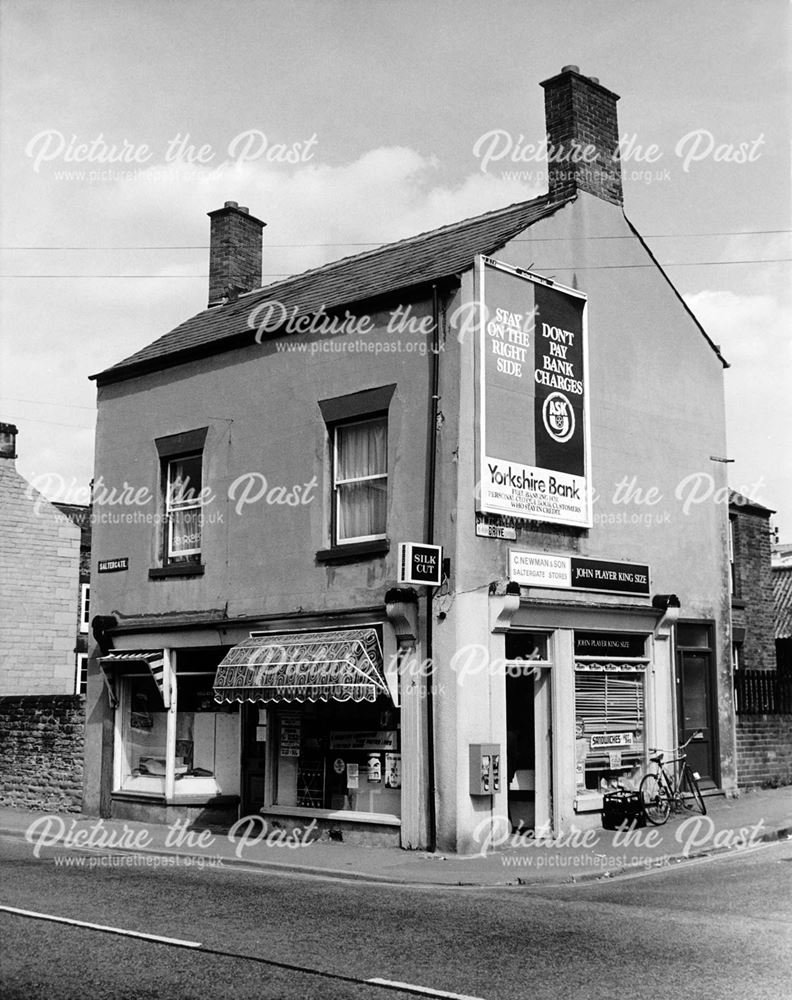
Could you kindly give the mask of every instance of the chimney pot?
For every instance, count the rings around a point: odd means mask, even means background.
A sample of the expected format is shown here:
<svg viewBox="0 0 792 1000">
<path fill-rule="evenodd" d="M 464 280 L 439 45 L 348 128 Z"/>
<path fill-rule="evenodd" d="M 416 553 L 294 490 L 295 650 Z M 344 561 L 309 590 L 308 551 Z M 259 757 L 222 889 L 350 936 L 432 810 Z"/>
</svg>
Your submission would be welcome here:
<svg viewBox="0 0 792 1000">
<path fill-rule="evenodd" d="M 262 258 L 262 233 L 265 223 L 251 215 L 247 207 L 240 207 L 236 201 L 226 201 L 223 208 L 208 213 L 211 221 L 209 275 L 209 307 L 221 304 L 261 286 Z"/>
<path fill-rule="evenodd" d="M 561 73 L 570 72 L 580 73 L 579 67 L 576 65 L 567 65 L 562 68 Z"/>
<path fill-rule="evenodd" d="M 0 459 L 14 459 L 17 457 L 16 446 L 16 437 L 18 433 L 18 429 L 15 425 L 8 423 L 0 423 Z"/>
</svg>

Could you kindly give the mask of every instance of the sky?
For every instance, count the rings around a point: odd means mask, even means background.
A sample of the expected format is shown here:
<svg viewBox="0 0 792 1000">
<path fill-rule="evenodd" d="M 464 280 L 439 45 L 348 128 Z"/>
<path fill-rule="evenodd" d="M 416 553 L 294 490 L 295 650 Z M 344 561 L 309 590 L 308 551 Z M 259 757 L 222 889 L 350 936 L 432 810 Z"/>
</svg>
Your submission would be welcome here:
<svg viewBox="0 0 792 1000">
<path fill-rule="evenodd" d="M 785 0 L 723 0 L 719 3 L 561 0 L 438 0 L 125 0 L 1 0 L 0 5 L 0 254 L 0 419 L 19 426 L 17 469 L 52 499 L 85 503 L 93 469 L 95 385 L 88 377 L 136 351 L 206 306 L 209 212 L 234 199 L 264 221 L 264 284 L 335 258 L 545 193 L 544 164 L 523 151 L 545 138 L 541 82 L 573 64 L 618 94 L 626 212 L 731 367 L 725 374 L 730 485 L 774 511 L 781 542 L 792 542 L 792 283 L 790 279 L 789 8 Z M 551 247 L 535 269 L 552 266 Z"/>
</svg>

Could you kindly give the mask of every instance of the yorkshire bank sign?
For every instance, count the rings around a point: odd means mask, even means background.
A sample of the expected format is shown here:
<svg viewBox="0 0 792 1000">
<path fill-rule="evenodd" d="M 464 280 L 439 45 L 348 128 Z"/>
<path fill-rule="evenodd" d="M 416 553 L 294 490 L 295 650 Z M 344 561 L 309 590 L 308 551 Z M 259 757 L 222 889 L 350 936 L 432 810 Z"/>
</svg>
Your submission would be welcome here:
<svg viewBox="0 0 792 1000">
<path fill-rule="evenodd" d="M 478 256 L 476 271 L 479 315 L 479 416 L 480 512 L 585 527 L 591 526 L 586 313 L 586 295 L 485 256 Z"/>
</svg>

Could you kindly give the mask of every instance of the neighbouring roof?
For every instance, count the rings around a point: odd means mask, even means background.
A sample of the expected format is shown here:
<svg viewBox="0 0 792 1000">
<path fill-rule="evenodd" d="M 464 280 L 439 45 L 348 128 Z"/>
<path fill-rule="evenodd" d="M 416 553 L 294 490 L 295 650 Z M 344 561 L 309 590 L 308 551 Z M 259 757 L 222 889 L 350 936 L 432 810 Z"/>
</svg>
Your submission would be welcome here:
<svg viewBox="0 0 792 1000">
<path fill-rule="evenodd" d="M 309 315 L 322 308 L 329 310 L 461 273 L 470 269 L 477 254 L 491 254 L 536 222 L 549 216 L 573 199 L 553 202 L 547 195 L 450 225 L 313 269 L 241 296 L 233 302 L 201 312 L 126 359 L 91 377 L 103 384 L 182 362 L 191 357 L 209 355 L 253 340 L 254 330 L 247 325 L 251 310 L 268 301 L 277 301 L 288 309 L 298 305 L 302 314 Z"/>
<path fill-rule="evenodd" d="M 787 565 L 792 565 L 792 543 L 776 543 L 771 546 L 771 557 L 774 565 L 786 566 Z"/>
<path fill-rule="evenodd" d="M 75 523 L 78 527 L 83 528 L 90 527 L 91 521 L 92 508 L 88 505 L 79 505 L 53 501 L 53 505 L 59 509 L 62 513 Z"/>
<path fill-rule="evenodd" d="M 775 639 L 785 639 L 792 638 L 792 566 L 776 566 L 772 568 L 775 603 Z"/>
<path fill-rule="evenodd" d="M 777 511 L 766 507 L 748 498 L 736 491 L 730 489 L 729 494 L 729 506 L 752 510 L 750 511 L 768 516 L 770 516 Z"/>
</svg>

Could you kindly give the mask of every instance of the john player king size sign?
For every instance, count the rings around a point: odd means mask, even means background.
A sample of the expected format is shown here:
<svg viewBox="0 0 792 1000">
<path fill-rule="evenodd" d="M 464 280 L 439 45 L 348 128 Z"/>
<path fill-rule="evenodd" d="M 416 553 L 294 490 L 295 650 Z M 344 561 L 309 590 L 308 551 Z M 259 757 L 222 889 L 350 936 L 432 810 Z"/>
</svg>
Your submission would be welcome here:
<svg viewBox="0 0 792 1000">
<path fill-rule="evenodd" d="M 480 512 L 587 527 L 591 525 L 591 502 L 589 481 L 586 316 L 586 297 L 581 293 L 483 256 L 478 258 L 477 275 L 480 307 L 479 342 L 480 432 Z"/>
</svg>

